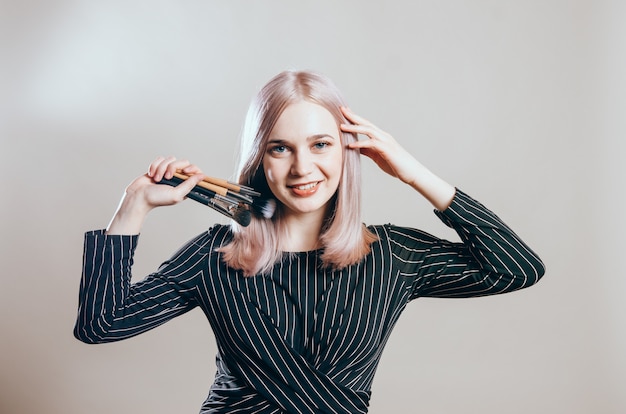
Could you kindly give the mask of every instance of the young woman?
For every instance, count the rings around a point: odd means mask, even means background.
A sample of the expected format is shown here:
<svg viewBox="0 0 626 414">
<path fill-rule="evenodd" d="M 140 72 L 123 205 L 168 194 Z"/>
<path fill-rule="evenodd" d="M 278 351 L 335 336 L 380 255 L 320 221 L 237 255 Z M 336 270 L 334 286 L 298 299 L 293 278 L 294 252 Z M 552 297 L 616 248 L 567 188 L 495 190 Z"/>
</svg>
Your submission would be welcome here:
<svg viewBox="0 0 626 414">
<path fill-rule="evenodd" d="M 186 244 L 155 272 L 136 284 L 130 283 L 132 257 L 144 218 L 152 208 L 179 203 L 204 176 L 196 165 L 173 158 L 156 158 L 146 173 L 130 184 L 107 230 L 86 232 L 79 310 L 74 335 L 88 344 L 126 339 L 157 326 L 198 306 L 203 310 L 215 334 L 218 349 L 216 378 L 201 413 L 367 413 L 372 381 L 382 350 L 401 312 L 410 300 L 420 297 L 471 297 L 509 292 L 535 284 L 545 272 L 541 260 L 497 216 L 476 201 L 429 171 L 387 134 L 346 107 L 338 91 L 328 79 L 311 72 L 283 72 L 263 87 L 248 112 L 242 140 L 238 181 L 276 199 L 278 208 L 271 219 L 254 217 L 249 226 L 215 225 Z M 391 225 L 363 226 L 360 215 L 360 154 L 370 157 L 382 170 L 406 183 L 432 203 L 439 218 L 458 233 L 462 242 L 451 243 L 415 229 Z M 169 179 L 178 169 L 192 177 L 176 187 L 158 184 L 164 178 Z"/>
</svg>

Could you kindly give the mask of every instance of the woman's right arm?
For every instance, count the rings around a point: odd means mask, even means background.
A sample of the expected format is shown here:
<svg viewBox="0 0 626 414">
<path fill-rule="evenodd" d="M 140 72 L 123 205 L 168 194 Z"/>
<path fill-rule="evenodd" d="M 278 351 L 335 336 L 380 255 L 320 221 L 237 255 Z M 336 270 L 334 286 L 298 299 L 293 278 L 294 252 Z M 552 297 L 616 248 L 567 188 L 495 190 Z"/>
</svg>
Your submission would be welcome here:
<svg viewBox="0 0 626 414">
<path fill-rule="evenodd" d="M 151 164 L 147 173 L 134 180 L 128 187 L 117 210 L 106 231 L 86 232 L 83 261 L 83 272 L 80 286 L 78 314 L 74 334 L 79 340 L 89 343 L 109 342 L 138 334 L 190 309 L 193 305 L 193 300 L 187 293 L 191 279 L 188 275 L 197 271 L 200 262 L 197 246 L 203 243 L 199 239 L 208 237 L 206 233 L 189 243 L 156 272 L 137 284 L 131 285 L 131 268 L 139 232 L 147 214 L 155 207 L 177 204 L 203 176 L 198 168 L 188 162 L 172 158 L 158 158 Z M 169 179 L 178 168 L 192 177 L 176 187 L 156 184 L 164 177 Z M 185 266 L 176 265 L 179 259 L 184 261 Z"/>
<path fill-rule="evenodd" d="M 189 241 L 156 271 L 137 283 L 131 284 L 131 269 L 133 253 L 137 243 L 137 236 L 115 235 L 107 235 L 102 230 L 87 232 L 85 236 L 83 271 L 79 293 L 79 307 L 73 335 L 81 341 L 89 344 L 112 342 L 132 337 L 162 324 L 194 308 L 198 303 L 196 295 L 198 281 L 206 268 L 206 256 L 214 239 L 212 231 L 206 231 Z"/>
</svg>

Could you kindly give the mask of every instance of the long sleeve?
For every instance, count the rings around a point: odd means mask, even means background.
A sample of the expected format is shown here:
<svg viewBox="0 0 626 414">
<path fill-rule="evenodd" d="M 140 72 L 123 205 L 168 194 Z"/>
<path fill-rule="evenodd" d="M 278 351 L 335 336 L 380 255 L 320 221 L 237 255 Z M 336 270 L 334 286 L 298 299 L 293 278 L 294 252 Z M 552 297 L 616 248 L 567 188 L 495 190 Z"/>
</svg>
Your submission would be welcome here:
<svg viewBox="0 0 626 414">
<path fill-rule="evenodd" d="M 422 296 L 437 297 L 468 297 L 498 294 L 517 290 L 533 285 L 544 275 L 545 268 L 538 256 L 499 218 L 484 206 L 458 189 L 452 203 L 444 212 L 435 211 L 443 222 L 457 232 L 463 242 L 454 243 L 438 239 L 420 231 L 392 226 L 389 230 L 395 262 L 403 275 L 414 278 L 411 299 Z"/>
<path fill-rule="evenodd" d="M 204 251 L 203 247 L 209 238 L 208 232 L 200 235 L 185 245 L 169 260 L 163 263 L 159 270 L 137 283 L 131 285 L 131 269 L 138 236 L 105 235 L 103 230 L 86 232 L 83 257 L 83 272 L 80 286 L 78 315 L 74 330 L 75 338 L 87 343 L 101 343 L 125 339 L 158 326 L 173 318 L 190 310 L 197 305 L 194 293 L 197 276 L 202 274 Z"/>
</svg>

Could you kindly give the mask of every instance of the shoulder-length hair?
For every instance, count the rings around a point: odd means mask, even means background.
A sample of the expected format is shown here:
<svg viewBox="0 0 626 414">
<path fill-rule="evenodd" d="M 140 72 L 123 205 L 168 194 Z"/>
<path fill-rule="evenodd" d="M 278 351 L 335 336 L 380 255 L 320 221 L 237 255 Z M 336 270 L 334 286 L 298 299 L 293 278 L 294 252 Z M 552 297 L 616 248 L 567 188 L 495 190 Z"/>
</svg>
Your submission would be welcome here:
<svg viewBox="0 0 626 414">
<path fill-rule="evenodd" d="M 341 123 L 349 123 L 340 109 L 345 103 L 338 89 L 328 78 L 310 71 L 285 71 L 272 78 L 259 92 L 249 107 L 242 132 L 238 173 L 239 184 L 251 186 L 265 197 L 273 197 L 266 180 L 262 162 L 273 127 L 284 110 L 288 105 L 304 100 L 320 105 L 329 111 L 336 120 L 338 130 Z M 326 268 L 339 269 L 357 263 L 370 252 L 370 244 L 377 239 L 361 222 L 361 171 L 359 150 L 346 150 L 346 145 L 357 140 L 356 134 L 340 131 L 340 137 L 343 148 L 343 165 L 342 174 L 337 191 L 333 198 L 321 233 L 320 244 L 322 250 L 321 261 Z M 269 272 L 275 263 L 282 259 L 283 252 L 281 241 L 286 233 L 281 203 L 277 201 L 277 209 L 271 220 L 254 216 L 248 227 L 242 227 L 235 222 L 231 223 L 233 238 L 230 243 L 222 247 L 223 259 L 230 267 L 243 270 L 246 276 Z"/>
</svg>

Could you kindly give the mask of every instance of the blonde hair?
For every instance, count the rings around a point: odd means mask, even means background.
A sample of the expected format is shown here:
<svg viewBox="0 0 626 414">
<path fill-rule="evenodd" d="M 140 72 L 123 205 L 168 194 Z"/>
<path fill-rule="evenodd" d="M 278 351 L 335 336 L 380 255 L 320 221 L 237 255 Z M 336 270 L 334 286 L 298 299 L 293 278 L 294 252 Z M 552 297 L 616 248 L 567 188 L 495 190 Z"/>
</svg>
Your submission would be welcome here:
<svg viewBox="0 0 626 414">
<path fill-rule="evenodd" d="M 285 71 L 272 78 L 259 92 L 250 105 L 242 132 L 238 173 L 238 183 L 253 187 L 265 197 L 273 197 L 266 180 L 262 164 L 263 158 L 271 131 L 285 108 L 291 104 L 304 100 L 320 105 L 329 111 L 337 121 L 337 125 L 350 122 L 343 116 L 340 108 L 345 105 L 343 98 L 334 84 L 327 78 L 311 71 Z M 357 139 L 355 134 L 340 131 L 343 150 L 343 166 L 341 179 L 323 228 L 320 241 L 323 251 L 321 258 L 324 267 L 339 269 L 356 263 L 369 253 L 371 243 L 378 238 L 361 223 L 361 180 L 360 153 L 355 150 L 345 150 L 346 146 Z M 225 262 L 231 267 L 242 270 L 248 276 L 260 273 L 267 273 L 282 256 L 280 240 L 286 234 L 281 203 L 277 201 L 277 211 L 271 219 L 254 217 L 249 225 L 244 228 L 234 222 L 230 223 L 234 237 L 231 242 L 220 249 Z"/>
</svg>

